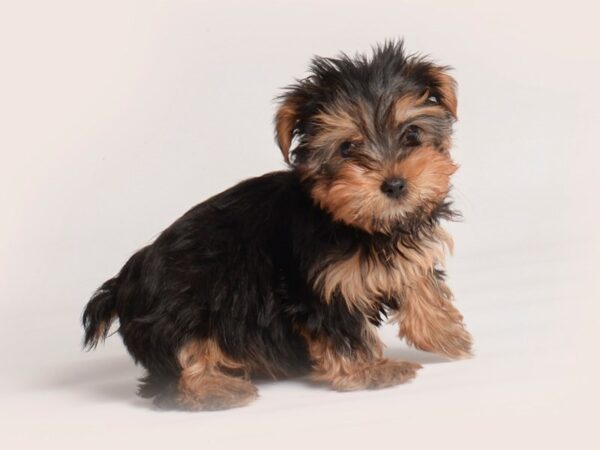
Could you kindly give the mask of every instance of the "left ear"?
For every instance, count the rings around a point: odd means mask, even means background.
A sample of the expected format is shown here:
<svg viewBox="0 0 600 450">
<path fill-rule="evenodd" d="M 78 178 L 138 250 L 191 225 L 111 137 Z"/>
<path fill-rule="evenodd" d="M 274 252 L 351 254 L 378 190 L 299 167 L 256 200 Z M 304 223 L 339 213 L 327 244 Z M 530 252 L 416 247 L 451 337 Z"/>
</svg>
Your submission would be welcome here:
<svg viewBox="0 0 600 450">
<path fill-rule="evenodd" d="M 300 97 L 292 94 L 283 95 L 283 99 L 277 111 L 275 118 L 275 124 L 276 140 L 281 151 L 285 161 L 289 163 L 289 154 L 292 141 L 297 128 L 299 117 L 299 108 L 302 101 Z"/>
<path fill-rule="evenodd" d="M 450 112 L 454 119 L 457 119 L 457 99 L 456 92 L 457 84 L 453 77 L 448 74 L 448 67 L 434 67 L 430 69 L 430 75 L 433 80 L 432 87 L 438 95 L 439 97 L 440 104 Z"/>
</svg>

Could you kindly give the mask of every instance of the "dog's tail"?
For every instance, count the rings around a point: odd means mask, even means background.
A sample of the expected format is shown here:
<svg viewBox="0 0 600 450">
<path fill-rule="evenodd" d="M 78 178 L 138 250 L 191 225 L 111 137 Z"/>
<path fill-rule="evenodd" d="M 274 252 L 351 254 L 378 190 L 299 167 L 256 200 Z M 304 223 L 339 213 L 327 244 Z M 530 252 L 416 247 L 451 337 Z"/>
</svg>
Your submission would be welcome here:
<svg viewBox="0 0 600 450">
<path fill-rule="evenodd" d="M 82 319 L 83 326 L 85 330 L 84 345 L 85 349 L 92 349 L 96 347 L 100 340 L 104 340 L 107 336 L 110 326 L 117 316 L 116 309 L 116 293 L 119 282 L 118 276 L 105 282 L 94 294 L 88 303 L 84 311 Z"/>
</svg>

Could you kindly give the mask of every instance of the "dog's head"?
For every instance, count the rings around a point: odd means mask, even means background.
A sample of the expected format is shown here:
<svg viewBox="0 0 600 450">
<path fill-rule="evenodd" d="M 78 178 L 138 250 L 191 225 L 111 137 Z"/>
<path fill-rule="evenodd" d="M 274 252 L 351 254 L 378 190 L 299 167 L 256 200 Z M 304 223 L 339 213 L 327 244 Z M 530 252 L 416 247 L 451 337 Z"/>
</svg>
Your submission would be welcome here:
<svg viewBox="0 0 600 450">
<path fill-rule="evenodd" d="M 406 56 L 401 43 L 389 43 L 375 49 L 370 57 L 365 56 L 313 59 L 308 77 L 289 87 L 283 95 L 276 117 L 276 137 L 284 157 L 307 183 L 314 201 L 338 220 L 370 232 L 388 233 L 405 224 L 428 217 L 445 198 L 450 188 L 450 176 L 458 169 L 449 156 L 453 123 L 456 119 L 457 105 L 454 80 L 448 75 L 446 67 L 438 66 L 419 56 Z"/>
</svg>

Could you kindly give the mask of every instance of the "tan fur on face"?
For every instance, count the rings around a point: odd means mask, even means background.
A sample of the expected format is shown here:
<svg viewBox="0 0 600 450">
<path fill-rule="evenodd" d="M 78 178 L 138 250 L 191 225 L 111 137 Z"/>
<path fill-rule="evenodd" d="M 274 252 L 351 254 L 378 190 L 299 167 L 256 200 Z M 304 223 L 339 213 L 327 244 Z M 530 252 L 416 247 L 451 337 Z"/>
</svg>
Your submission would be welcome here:
<svg viewBox="0 0 600 450">
<path fill-rule="evenodd" d="M 396 125 L 411 121 L 417 117 L 424 116 L 443 118 L 446 113 L 444 109 L 441 105 L 432 105 L 426 103 L 429 96 L 429 91 L 426 91 L 423 95 L 419 97 L 413 94 L 409 94 L 401 97 L 394 102 L 393 115 L 394 121 Z"/>
<path fill-rule="evenodd" d="M 204 340 L 193 340 L 182 347 L 178 354 L 178 360 L 182 369 L 178 387 L 179 392 L 176 400 L 179 405 L 187 409 L 196 410 L 207 410 L 222 409 L 246 405 L 257 397 L 257 390 L 248 379 L 248 375 L 241 364 L 224 355 L 215 341 L 211 339 Z M 239 373 L 243 376 L 234 376 L 224 373 L 227 371 Z"/>
<path fill-rule="evenodd" d="M 377 389 L 399 384 L 414 378 L 420 365 L 407 362 L 390 360 L 382 357 L 382 345 L 373 330 L 369 329 L 365 333 L 364 342 L 371 346 L 369 353 L 357 352 L 353 355 L 343 355 L 336 351 L 329 340 L 323 336 L 313 338 L 307 337 L 309 352 L 313 366 L 312 378 L 317 381 L 324 382 L 336 390 L 345 391 L 364 389 Z"/>
<path fill-rule="evenodd" d="M 326 148 L 330 146 L 337 145 L 345 141 L 351 141 L 356 142 L 362 140 L 362 136 L 357 122 L 360 120 L 361 115 L 360 108 L 347 105 L 347 106 L 336 105 L 325 111 L 321 112 L 315 116 L 315 122 L 319 124 L 320 131 L 313 139 L 312 144 L 316 147 L 321 147 Z"/>
<path fill-rule="evenodd" d="M 439 226 L 429 238 L 425 238 L 418 242 L 417 247 L 402 247 L 401 243 L 396 244 L 398 252 L 391 252 L 389 259 L 385 264 L 380 259 L 363 257 L 360 250 L 348 258 L 329 265 L 315 277 L 314 286 L 325 301 L 330 302 L 336 292 L 340 294 L 350 309 L 360 311 L 367 315 L 375 309 L 380 298 L 399 298 L 410 288 L 412 280 L 419 279 L 431 272 L 434 267 L 443 267 L 446 250 L 452 251 L 453 243 L 451 237 Z"/>
<path fill-rule="evenodd" d="M 406 213 L 413 211 L 417 207 L 428 204 L 433 205 L 445 197 L 450 187 L 450 178 L 458 168 L 446 153 L 442 153 L 431 147 L 422 147 L 410 153 L 406 158 L 395 164 L 391 172 L 395 176 L 399 176 L 405 179 L 407 183 L 407 196 L 401 200 L 401 210 Z"/>
<path fill-rule="evenodd" d="M 464 327 L 462 316 L 452 303 L 452 294 L 444 282 L 435 278 L 432 274 L 413 279 L 404 291 L 404 300 L 401 307 L 391 320 L 400 323 L 400 336 L 406 339 L 408 343 L 422 350 L 434 352 L 453 358 L 461 358 L 470 356 L 472 339 Z"/>
<path fill-rule="evenodd" d="M 392 168 L 385 171 L 376 171 L 351 163 L 343 164 L 332 181 L 320 181 L 315 184 L 312 191 L 313 198 L 321 208 L 331 213 L 335 220 L 359 227 L 368 232 L 380 231 L 386 233 L 395 222 L 406 217 L 419 207 L 432 208 L 447 195 L 450 185 L 450 177 L 458 169 L 446 152 L 442 153 L 431 147 L 422 147 L 412 152 L 405 158 L 395 164 Z M 399 200 L 388 199 L 381 191 L 381 185 L 387 177 L 403 177 L 407 183 L 407 195 Z"/>
<path fill-rule="evenodd" d="M 389 205 L 386 199 L 379 190 L 383 179 L 380 173 L 370 171 L 363 167 L 348 162 L 339 170 L 334 180 L 329 183 L 324 181 L 316 183 L 312 192 L 313 197 L 321 208 L 330 212 L 335 220 L 359 226 L 369 232 L 373 231 L 373 219 L 388 210 Z"/>
</svg>

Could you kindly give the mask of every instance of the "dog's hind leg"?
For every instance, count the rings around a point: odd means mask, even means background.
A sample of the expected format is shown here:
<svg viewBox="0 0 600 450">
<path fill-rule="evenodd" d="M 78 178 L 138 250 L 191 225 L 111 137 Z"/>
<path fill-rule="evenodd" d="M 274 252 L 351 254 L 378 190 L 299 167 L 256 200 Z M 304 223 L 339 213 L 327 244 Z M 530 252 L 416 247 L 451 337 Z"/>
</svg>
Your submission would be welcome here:
<svg viewBox="0 0 600 450">
<path fill-rule="evenodd" d="M 233 408 L 247 405 L 257 398 L 257 389 L 249 379 L 248 373 L 240 363 L 232 360 L 222 353 L 217 343 L 211 339 L 189 341 L 179 350 L 178 359 L 182 370 L 173 399 L 175 406 L 183 409 L 194 410 L 213 410 Z"/>
</svg>

